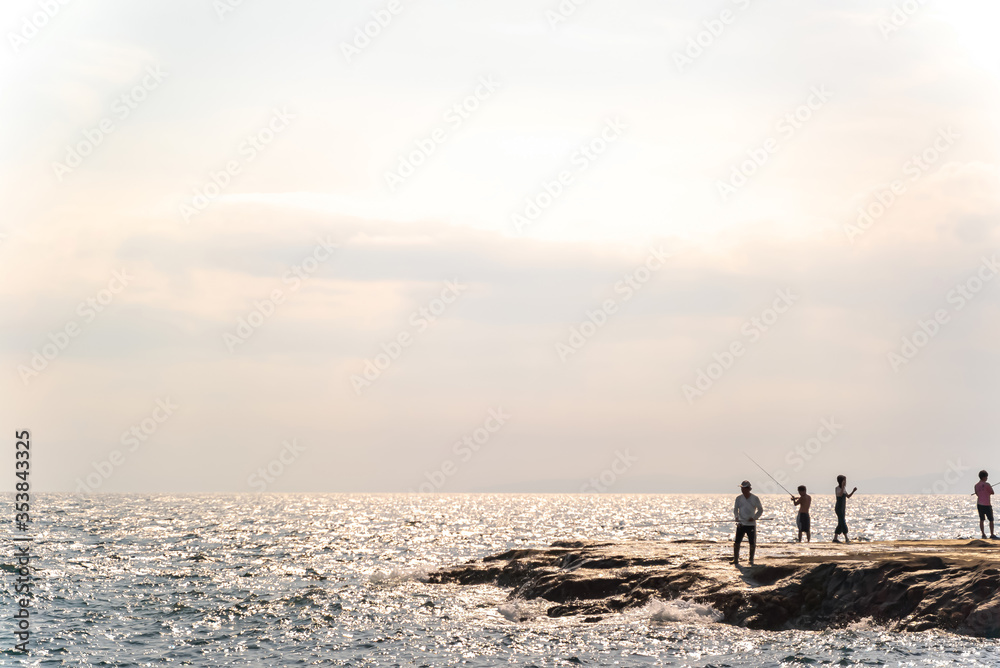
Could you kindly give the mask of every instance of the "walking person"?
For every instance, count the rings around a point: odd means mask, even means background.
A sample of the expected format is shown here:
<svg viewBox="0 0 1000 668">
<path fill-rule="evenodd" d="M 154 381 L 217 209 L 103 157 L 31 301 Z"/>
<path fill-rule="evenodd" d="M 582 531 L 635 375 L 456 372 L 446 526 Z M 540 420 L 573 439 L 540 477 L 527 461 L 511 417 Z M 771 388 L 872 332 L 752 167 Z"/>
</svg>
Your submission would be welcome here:
<svg viewBox="0 0 1000 668">
<path fill-rule="evenodd" d="M 989 518 L 990 534 L 990 539 L 998 539 L 994 532 L 994 520 L 993 511 L 991 503 L 991 497 L 994 493 L 992 485 L 987 482 L 988 473 L 985 469 L 979 472 L 979 481 L 974 488 L 974 492 L 977 497 L 977 509 L 979 517 L 979 522 L 982 538 L 986 538 L 984 523 L 985 519 Z"/>
<path fill-rule="evenodd" d="M 763 509 L 759 498 L 751 492 L 752 487 L 749 481 L 744 480 L 741 484 L 741 494 L 736 497 L 734 505 L 734 516 L 736 523 L 736 535 L 734 545 L 734 565 L 739 568 L 739 554 L 743 536 L 747 537 L 749 545 L 749 565 L 753 567 L 756 547 L 756 520 L 760 518 L 763 513 Z"/>
<path fill-rule="evenodd" d="M 833 541 L 837 543 L 841 542 L 838 538 L 839 534 L 844 533 L 844 543 L 850 543 L 848 536 L 848 527 L 846 521 L 846 500 L 854 495 L 857 490 L 857 486 L 848 494 L 846 490 L 846 476 L 838 474 L 837 479 L 838 485 L 835 489 L 835 510 L 838 520 Z"/>
</svg>

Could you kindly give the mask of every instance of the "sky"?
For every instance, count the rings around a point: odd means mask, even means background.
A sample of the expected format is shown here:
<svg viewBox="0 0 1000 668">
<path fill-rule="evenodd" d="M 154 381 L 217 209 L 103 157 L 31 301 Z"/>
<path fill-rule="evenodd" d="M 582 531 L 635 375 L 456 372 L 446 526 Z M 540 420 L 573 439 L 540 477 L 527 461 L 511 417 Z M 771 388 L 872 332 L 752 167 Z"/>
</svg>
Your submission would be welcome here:
<svg viewBox="0 0 1000 668">
<path fill-rule="evenodd" d="M 39 492 L 118 492 L 735 492 L 746 477 L 762 492 L 779 491 L 751 458 L 784 486 L 829 493 L 842 472 L 865 493 L 966 493 L 980 468 L 996 466 L 1000 268 L 998 137 L 1000 48 L 993 33 L 1000 7 L 985 1 L 792 1 L 506 0 L 502 3 L 387 0 L 354 3 L 179 0 L 168 2 L 16 0 L 0 8 L 0 305 L 5 315 L 0 351 L 3 433 L 30 432 L 32 485 Z"/>
</svg>

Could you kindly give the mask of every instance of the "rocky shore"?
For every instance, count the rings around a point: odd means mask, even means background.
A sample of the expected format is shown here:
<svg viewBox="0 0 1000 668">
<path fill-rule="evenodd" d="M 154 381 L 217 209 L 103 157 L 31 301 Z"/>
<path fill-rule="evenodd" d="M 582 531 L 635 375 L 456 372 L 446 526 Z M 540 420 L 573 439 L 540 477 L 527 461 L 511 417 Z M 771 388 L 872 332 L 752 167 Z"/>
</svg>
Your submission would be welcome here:
<svg viewBox="0 0 1000 668">
<path fill-rule="evenodd" d="M 900 631 L 939 629 L 979 637 L 1000 637 L 1000 541 L 941 541 L 937 540 L 830 544 L 759 544 L 756 566 L 733 567 L 730 544 L 701 541 L 615 543 L 599 542 L 557 542 L 546 548 L 514 550 L 430 574 L 431 583 L 490 584 L 511 589 L 509 598 L 552 602 L 546 613 L 551 617 L 582 615 L 587 622 L 655 600 L 681 599 L 711 606 L 721 613 L 723 622 L 762 630 L 821 629 L 867 619 Z"/>
</svg>

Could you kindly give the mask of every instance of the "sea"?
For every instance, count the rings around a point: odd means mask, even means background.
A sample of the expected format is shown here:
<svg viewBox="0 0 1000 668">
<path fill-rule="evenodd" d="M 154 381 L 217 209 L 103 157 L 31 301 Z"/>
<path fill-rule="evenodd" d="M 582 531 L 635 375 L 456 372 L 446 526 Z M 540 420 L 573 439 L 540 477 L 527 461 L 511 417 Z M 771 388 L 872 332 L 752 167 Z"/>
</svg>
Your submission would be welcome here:
<svg viewBox="0 0 1000 668">
<path fill-rule="evenodd" d="M 509 591 L 489 585 L 434 585 L 425 581 L 430 571 L 514 548 L 544 547 L 557 540 L 706 540 L 705 551 L 729 552 L 733 495 L 521 495 L 487 494 L 92 495 L 50 494 L 32 498 L 33 522 L 29 529 L 33 583 L 27 653 L 16 651 L 15 543 L 9 539 L 3 556 L 3 611 L 0 621 L 0 666 L 526 666 L 1000 666 L 1000 642 L 939 632 L 898 633 L 868 622 L 824 631 L 757 632 L 724 624 L 710 607 L 665 599 L 587 624 L 579 617 L 547 618 L 544 602 L 508 600 Z M 849 501 L 848 520 L 856 540 L 978 538 L 974 499 L 964 495 L 858 496 Z M 760 527 L 758 561 L 794 538 L 793 508 L 787 497 L 761 496 L 767 519 Z M 833 497 L 816 495 L 813 508 L 814 540 L 830 541 L 834 524 Z M 4 529 L 12 540 L 13 498 Z"/>
</svg>

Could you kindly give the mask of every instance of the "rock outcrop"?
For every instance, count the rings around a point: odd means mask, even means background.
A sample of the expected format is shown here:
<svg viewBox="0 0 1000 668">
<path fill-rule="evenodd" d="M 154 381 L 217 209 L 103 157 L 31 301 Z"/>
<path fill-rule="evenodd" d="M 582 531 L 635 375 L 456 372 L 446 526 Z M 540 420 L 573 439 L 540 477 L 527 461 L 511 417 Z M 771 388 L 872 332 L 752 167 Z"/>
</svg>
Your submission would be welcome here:
<svg viewBox="0 0 1000 668">
<path fill-rule="evenodd" d="M 915 631 L 936 628 L 973 636 L 1000 637 L 1000 542 L 976 541 L 921 541 L 884 543 L 759 545 L 756 566 L 737 568 L 731 564 L 731 545 L 698 541 L 613 543 L 591 542 L 557 542 L 548 548 L 514 550 L 430 574 L 431 583 L 490 584 L 512 589 L 509 599 L 539 599 L 553 603 L 547 611 L 548 616 L 584 615 L 588 621 L 654 600 L 680 599 L 710 605 L 721 613 L 724 622 L 756 629 L 820 629 L 868 619 L 896 630 Z"/>
</svg>

